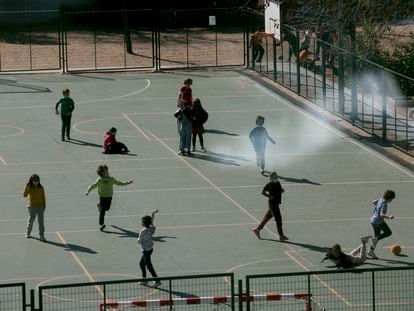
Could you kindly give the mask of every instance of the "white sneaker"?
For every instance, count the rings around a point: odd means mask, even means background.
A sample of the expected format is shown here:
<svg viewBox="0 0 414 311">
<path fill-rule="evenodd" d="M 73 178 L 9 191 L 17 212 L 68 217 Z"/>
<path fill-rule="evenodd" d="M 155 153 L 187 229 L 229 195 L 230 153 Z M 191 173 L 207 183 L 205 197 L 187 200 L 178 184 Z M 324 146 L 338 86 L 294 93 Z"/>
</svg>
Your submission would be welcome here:
<svg viewBox="0 0 414 311">
<path fill-rule="evenodd" d="M 373 249 L 370 249 L 367 254 L 368 256 L 374 259 L 378 259 L 378 258 Z"/>
<path fill-rule="evenodd" d="M 146 281 L 141 281 L 137 284 L 145 286 L 149 283 Z"/>
<path fill-rule="evenodd" d="M 153 287 L 158 288 L 161 284 L 161 282 L 159 281 L 155 281 Z"/>
</svg>

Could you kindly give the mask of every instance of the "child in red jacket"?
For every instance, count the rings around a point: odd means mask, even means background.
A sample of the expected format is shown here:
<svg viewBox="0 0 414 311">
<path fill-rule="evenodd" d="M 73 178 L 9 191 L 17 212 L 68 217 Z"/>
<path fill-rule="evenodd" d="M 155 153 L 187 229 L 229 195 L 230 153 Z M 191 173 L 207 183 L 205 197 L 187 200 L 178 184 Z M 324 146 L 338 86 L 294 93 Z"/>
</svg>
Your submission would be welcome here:
<svg viewBox="0 0 414 311">
<path fill-rule="evenodd" d="M 105 134 L 104 139 L 103 147 L 104 149 L 104 153 L 109 154 L 111 154 L 128 153 L 129 151 L 125 144 L 116 140 L 116 137 L 117 129 L 113 127 Z"/>
</svg>

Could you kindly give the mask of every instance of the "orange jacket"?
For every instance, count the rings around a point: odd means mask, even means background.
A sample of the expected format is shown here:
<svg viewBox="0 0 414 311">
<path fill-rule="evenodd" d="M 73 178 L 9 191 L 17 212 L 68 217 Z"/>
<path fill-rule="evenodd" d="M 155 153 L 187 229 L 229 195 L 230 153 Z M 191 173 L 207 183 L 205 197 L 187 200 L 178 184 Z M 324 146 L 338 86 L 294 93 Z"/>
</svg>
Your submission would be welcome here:
<svg viewBox="0 0 414 311">
<path fill-rule="evenodd" d="M 45 208 L 46 206 L 45 192 L 43 186 L 31 186 L 33 187 L 26 186 L 24 191 L 23 196 L 28 198 L 29 207 L 33 208 L 37 207 L 41 207 Z"/>
</svg>

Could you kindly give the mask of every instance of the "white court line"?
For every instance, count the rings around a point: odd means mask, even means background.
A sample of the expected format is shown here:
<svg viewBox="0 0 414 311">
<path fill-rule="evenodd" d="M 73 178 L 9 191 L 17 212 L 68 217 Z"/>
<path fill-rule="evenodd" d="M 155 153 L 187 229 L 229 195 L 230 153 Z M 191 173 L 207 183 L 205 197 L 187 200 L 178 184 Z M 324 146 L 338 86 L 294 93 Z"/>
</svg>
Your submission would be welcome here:
<svg viewBox="0 0 414 311">
<path fill-rule="evenodd" d="M 91 281 L 89 282 L 95 282 L 95 280 L 83 264 L 75 253 L 65 240 L 62 235 L 58 232 L 56 232 L 56 233 L 58 237 L 64 245 L 68 248 L 70 253 L 76 262 L 80 267 L 85 276 Z M 102 289 L 98 286 L 94 286 L 102 297 L 104 296 L 103 293 Z"/>
<path fill-rule="evenodd" d="M 148 88 L 149 88 L 151 84 L 149 79 L 146 79 L 147 84 L 144 88 L 125 94 L 116 96 L 90 100 L 82 101 L 76 101 L 75 103 L 76 105 L 94 103 L 98 102 L 109 101 L 117 99 L 119 99 L 136 95 L 144 91 Z M 20 107 L 16 106 L 0 107 L 0 110 L 22 110 L 27 109 L 42 108 L 46 108 L 53 107 L 56 105 L 54 104 L 52 105 L 37 105 Z M 14 101 L 13 104 L 17 104 Z"/>
<path fill-rule="evenodd" d="M 43 161 L 35 162 L 26 162 L 8 163 L 9 166 L 34 165 L 45 165 L 66 164 L 90 163 L 111 162 L 118 162 L 141 161 L 162 160 L 177 160 L 177 158 L 175 157 L 162 157 L 142 158 L 138 158 L 120 159 L 122 158 L 115 159 L 111 158 L 107 157 L 109 158 L 105 158 L 94 160 L 89 160 L 67 161 L 47 161 L 41 162 Z"/>
<path fill-rule="evenodd" d="M 1 155 L 0 156 L 0 161 L 3 165 L 7 165 L 7 163 Z"/>
<path fill-rule="evenodd" d="M 114 190 L 114 193 L 122 194 L 125 193 L 134 193 L 157 192 L 182 191 L 204 190 L 225 189 L 232 189 L 255 188 L 262 188 L 264 185 L 244 185 L 240 186 L 219 186 L 193 187 L 171 188 L 165 188 L 143 189 L 121 190 Z M 414 183 L 414 180 L 410 180 L 406 181 L 368 181 L 348 182 L 344 182 L 320 183 L 319 185 L 305 182 L 303 183 L 298 183 L 294 182 L 288 183 L 283 183 L 284 186 L 318 186 L 355 185 L 365 184 L 369 185 L 375 183 L 379 184 L 400 183 Z M 84 196 L 83 189 L 78 192 L 70 192 L 50 193 L 46 194 L 51 197 L 54 196 Z M 12 195 L 0 195 L 0 198 L 12 198 L 21 197 L 21 195 L 14 194 Z"/>
<path fill-rule="evenodd" d="M 138 130 L 148 141 L 152 141 L 151 140 L 144 132 L 125 114 L 122 115 Z"/>
<path fill-rule="evenodd" d="M 256 84 L 255 86 L 267 94 L 288 106 L 310 119 L 329 130 L 337 135 L 350 142 L 365 150 L 377 158 L 383 161 L 407 175 L 414 178 L 414 174 L 410 173 L 408 170 L 404 169 L 392 161 L 386 158 L 386 157 L 371 149 L 366 147 L 352 139 L 345 136 L 340 132 L 327 124 L 318 119 L 307 112 L 291 104 L 279 96 L 272 93 L 268 90 Z"/>
</svg>

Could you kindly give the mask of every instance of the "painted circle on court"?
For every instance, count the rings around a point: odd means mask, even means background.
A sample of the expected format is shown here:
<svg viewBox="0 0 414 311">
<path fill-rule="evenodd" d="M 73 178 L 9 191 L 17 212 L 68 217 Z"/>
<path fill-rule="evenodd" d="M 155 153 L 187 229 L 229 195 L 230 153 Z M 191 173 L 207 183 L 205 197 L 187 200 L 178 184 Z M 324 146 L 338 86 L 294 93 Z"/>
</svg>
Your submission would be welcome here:
<svg viewBox="0 0 414 311">
<path fill-rule="evenodd" d="M 17 136 L 21 135 L 25 132 L 23 128 L 15 126 L 5 125 L 0 125 L 0 138 L 7 137 Z"/>
<path fill-rule="evenodd" d="M 81 302 L 89 303 L 94 302 L 98 303 L 98 304 L 102 302 L 102 299 L 97 300 L 93 299 L 82 299 L 84 300 L 67 298 L 60 297 L 56 295 L 50 295 L 44 292 L 43 291 L 42 295 L 51 299 L 58 300 L 58 301 Z M 78 275 L 69 275 L 51 278 L 45 280 L 41 282 L 36 285 L 36 289 L 42 286 L 46 286 L 47 283 L 52 282 L 57 280 L 61 280 L 75 278 L 83 278 L 87 277 L 83 274 Z M 116 276 L 121 277 L 125 277 L 131 279 L 137 279 L 137 277 L 133 275 L 127 274 L 117 274 L 103 273 L 101 274 L 97 273 L 92 276 L 107 276 L 112 277 Z M 129 297 L 125 297 L 122 299 L 129 300 L 137 300 L 144 299 L 149 296 L 157 292 L 157 289 L 152 289 L 147 293 L 143 295 L 139 296 Z M 101 287 L 98 283 L 97 285 L 91 285 L 89 286 Z M 87 282 L 83 282 L 82 284 L 87 284 Z M 69 282 L 64 284 L 70 284 Z M 150 287 L 147 288 L 151 289 Z M 74 282 L 77 283 L 79 282 Z"/>
<path fill-rule="evenodd" d="M 99 122 L 103 121 L 112 120 L 121 120 L 125 118 L 123 117 L 110 117 L 106 118 L 100 118 L 90 119 L 78 122 L 73 125 L 72 128 L 76 131 L 82 134 L 98 136 L 103 136 L 108 130 L 111 126 L 106 126 L 104 131 L 102 132 L 98 132 L 88 131 L 80 129 L 82 125 L 95 122 Z M 116 137 L 121 137 L 125 138 L 132 137 L 137 138 L 135 137 L 140 137 L 140 135 L 118 135 L 118 133 Z"/>
</svg>

